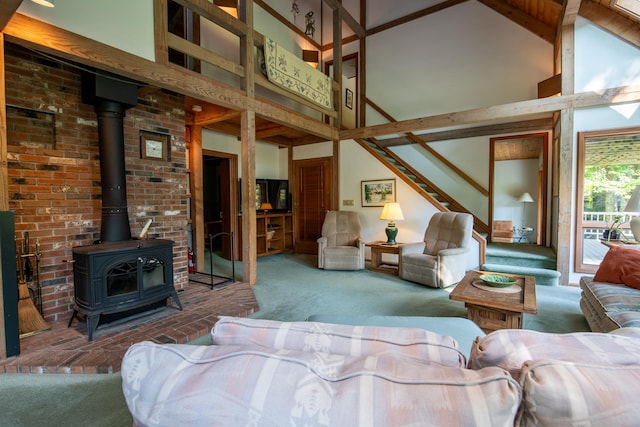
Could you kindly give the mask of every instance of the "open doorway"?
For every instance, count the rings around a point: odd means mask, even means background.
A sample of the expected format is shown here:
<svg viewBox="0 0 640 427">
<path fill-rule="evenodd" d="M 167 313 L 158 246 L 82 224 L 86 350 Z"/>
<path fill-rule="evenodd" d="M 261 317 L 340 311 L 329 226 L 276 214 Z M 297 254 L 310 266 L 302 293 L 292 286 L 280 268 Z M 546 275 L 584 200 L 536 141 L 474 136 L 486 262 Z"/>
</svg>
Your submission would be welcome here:
<svg viewBox="0 0 640 427">
<path fill-rule="evenodd" d="M 490 222 L 492 230 L 498 225 L 511 224 L 512 237 L 510 239 L 512 243 L 528 243 L 546 246 L 547 236 L 547 222 L 546 218 L 547 206 L 548 146 L 548 132 L 492 138 L 490 139 L 491 160 L 489 190 L 490 196 Z"/>
<path fill-rule="evenodd" d="M 237 170 L 237 157 L 229 154 L 203 151 L 203 177 L 202 190 L 204 229 L 203 235 L 205 242 L 205 246 L 226 259 L 238 259 L 237 236 L 234 236 L 234 254 L 232 254 L 230 237 L 227 233 L 235 232 L 237 228 L 238 209 L 237 186 L 238 179 Z M 209 242 L 209 236 L 218 236 L 213 238 Z"/>
</svg>

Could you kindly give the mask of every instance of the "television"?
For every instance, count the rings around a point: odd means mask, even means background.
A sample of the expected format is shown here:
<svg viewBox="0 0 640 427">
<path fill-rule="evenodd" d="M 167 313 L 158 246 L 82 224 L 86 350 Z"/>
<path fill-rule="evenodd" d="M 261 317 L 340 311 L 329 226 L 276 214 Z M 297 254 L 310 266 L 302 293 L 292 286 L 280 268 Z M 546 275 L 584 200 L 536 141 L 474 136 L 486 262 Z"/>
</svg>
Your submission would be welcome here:
<svg viewBox="0 0 640 427">
<path fill-rule="evenodd" d="M 261 212 L 267 210 L 270 212 L 290 212 L 292 208 L 291 205 L 291 195 L 289 191 L 289 185 L 288 180 L 278 179 L 256 179 L 256 194 L 255 198 L 256 204 L 256 210 Z M 240 195 L 239 199 L 240 207 L 242 198 L 241 195 L 242 188 L 240 179 L 239 191 Z M 269 209 L 265 209 L 265 203 L 271 204 Z"/>
</svg>

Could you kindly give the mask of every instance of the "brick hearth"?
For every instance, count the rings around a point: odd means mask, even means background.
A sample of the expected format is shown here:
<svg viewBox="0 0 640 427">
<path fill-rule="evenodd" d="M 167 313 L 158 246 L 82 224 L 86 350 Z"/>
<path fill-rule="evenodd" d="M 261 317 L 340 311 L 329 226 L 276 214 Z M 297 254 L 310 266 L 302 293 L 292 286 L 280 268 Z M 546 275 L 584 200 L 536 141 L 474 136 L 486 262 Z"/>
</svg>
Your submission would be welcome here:
<svg viewBox="0 0 640 427">
<path fill-rule="evenodd" d="M 217 316 L 230 316 L 245 317 L 259 310 L 257 301 L 249 284 L 238 282 L 220 285 L 213 288 L 203 284 L 191 282 L 179 295 L 184 311 L 179 311 L 171 302 L 168 307 L 148 315 L 116 325 L 105 325 L 97 328 L 92 342 L 88 342 L 84 323 L 76 321 L 67 329 L 68 320 L 53 323 L 50 330 L 21 338 L 21 352 L 19 356 L 0 361 L 0 373 L 111 373 L 120 371 L 121 359 L 131 344 L 145 340 L 160 343 L 186 343 L 209 332 L 217 320 Z"/>
</svg>

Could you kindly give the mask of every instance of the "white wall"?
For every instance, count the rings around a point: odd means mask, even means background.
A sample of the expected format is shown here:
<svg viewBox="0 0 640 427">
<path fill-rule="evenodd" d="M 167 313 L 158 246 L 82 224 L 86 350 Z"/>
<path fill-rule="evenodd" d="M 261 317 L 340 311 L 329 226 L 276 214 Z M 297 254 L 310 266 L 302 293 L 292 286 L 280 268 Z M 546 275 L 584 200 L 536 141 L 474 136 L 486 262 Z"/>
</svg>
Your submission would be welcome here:
<svg viewBox="0 0 640 427">
<path fill-rule="evenodd" d="M 578 17 L 575 27 L 575 92 L 595 91 L 605 88 L 640 84 L 640 50 L 605 31 L 595 26 L 585 19 Z M 574 115 L 574 127 L 573 176 L 572 188 L 576 189 L 577 155 L 577 133 L 583 131 L 612 129 L 640 126 L 640 106 L 637 102 L 620 107 L 605 107 L 578 109 Z M 576 273 L 574 268 L 576 207 L 575 197 L 572 197 L 572 218 L 571 231 L 572 235 L 570 272 L 569 283 L 578 283 L 579 279 L 585 273 Z"/>
<path fill-rule="evenodd" d="M 17 12 L 114 47 L 130 53 L 153 61 L 155 57 L 153 18 L 153 0 L 58 0 L 53 8 L 43 7 L 29 1 L 23 1 Z"/>
</svg>

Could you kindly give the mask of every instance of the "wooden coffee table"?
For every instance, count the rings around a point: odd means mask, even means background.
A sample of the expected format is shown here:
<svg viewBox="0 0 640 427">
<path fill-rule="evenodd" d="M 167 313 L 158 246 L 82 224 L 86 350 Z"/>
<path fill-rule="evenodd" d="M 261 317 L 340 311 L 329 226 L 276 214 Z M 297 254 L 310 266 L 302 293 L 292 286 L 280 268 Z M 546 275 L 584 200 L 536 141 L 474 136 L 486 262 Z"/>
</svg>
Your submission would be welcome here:
<svg viewBox="0 0 640 427">
<path fill-rule="evenodd" d="M 534 277 L 471 270 L 467 272 L 465 276 L 456 286 L 450 295 L 450 299 L 464 302 L 467 309 L 467 318 L 473 321 L 486 333 L 499 329 L 521 329 L 523 325 L 523 313 L 536 314 L 537 308 Z M 489 288 L 482 285 L 478 275 L 483 274 L 498 274 L 516 278 L 517 282 L 514 287 L 504 288 Z"/>
</svg>

